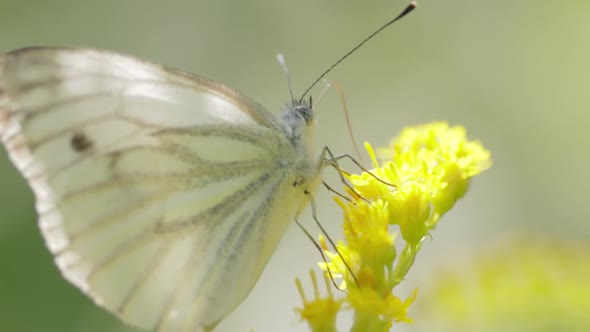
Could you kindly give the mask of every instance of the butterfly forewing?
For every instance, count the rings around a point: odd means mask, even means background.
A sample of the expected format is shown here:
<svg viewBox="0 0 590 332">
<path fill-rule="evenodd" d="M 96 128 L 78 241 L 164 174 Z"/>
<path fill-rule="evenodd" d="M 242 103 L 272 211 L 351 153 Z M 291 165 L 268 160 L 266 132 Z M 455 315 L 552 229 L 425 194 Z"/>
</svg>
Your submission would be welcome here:
<svg viewBox="0 0 590 332">
<path fill-rule="evenodd" d="M 294 173 L 286 164 L 298 159 L 297 152 L 285 135 L 285 128 L 277 118 L 240 93 L 210 80 L 142 60 L 103 51 L 72 49 L 33 48 L 12 52 L 0 58 L 0 134 L 11 158 L 32 186 L 36 196 L 40 227 L 63 275 L 101 305 L 131 324 L 148 329 L 193 331 L 213 326 L 239 303 L 252 287 L 288 224 L 298 213 L 305 198 L 301 190 L 293 190 Z"/>
</svg>

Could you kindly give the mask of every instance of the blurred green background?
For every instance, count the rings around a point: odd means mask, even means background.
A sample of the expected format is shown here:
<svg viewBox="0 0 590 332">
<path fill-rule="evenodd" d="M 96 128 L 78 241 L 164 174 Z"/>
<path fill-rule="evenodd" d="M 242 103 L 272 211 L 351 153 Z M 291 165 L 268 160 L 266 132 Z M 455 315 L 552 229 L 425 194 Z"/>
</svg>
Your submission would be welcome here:
<svg viewBox="0 0 590 332">
<path fill-rule="evenodd" d="M 516 231 L 539 232 L 568 240 L 590 241 L 588 195 L 590 92 L 590 2 L 585 0 L 560 1 L 512 0 L 422 1 L 415 12 L 375 39 L 328 76 L 344 88 L 357 138 L 383 146 L 404 126 L 438 120 L 464 125 L 472 138 L 480 139 L 492 152 L 495 166 L 474 181 L 471 191 L 439 225 L 432 242 L 426 244 L 406 283 L 408 291 L 437 277 L 432 272 L 436 266 L 451 266 L 457 259 Z M 0 52 L 32 45 L 89 46 L 133 54 L 206 76 L 242 91 L 275 112 L 289 99 L 285 77 L 274 57 L 279 52 L 285 54 L 297 94 L 302 92 L 320 73 L 374 29 L 393 16 L 407 4 L 401 1 L 275 0 L 237 1 L 201 1 L 107 0 L 90 2 L 61 0 L 29 2 L 13 0 L 0 0 Z M 2 151 L 0 155 L 0 331 L 131 331 L 91 302 L 61 278 L 37 230 L 32 193 Z M 305 276 L 320 258 L 304 235 L 293 225 L 285 237 L 258 284 L 245 302 L 219 326 L 219 331 L 306 331 L 307 327 L 298 321 L 292 309 L 301 304 L 292 279 Z M 318 145 L 329 145 L 335 152 L 352 152 L 338 95 L 331 89 L 318 107 Z M 327 191 L 319 193 L 319 217 L 337 238 L 340 216 Z M 309 213 L 305 211 L 300 220 L 315 234 Z M 328 170 L 327 180 L 338 183 Z M 402 326 L 399 330 L 411 331 L 412 326 Z M 412 315 L 417 322 L 428 318 Z"/>
</svg>

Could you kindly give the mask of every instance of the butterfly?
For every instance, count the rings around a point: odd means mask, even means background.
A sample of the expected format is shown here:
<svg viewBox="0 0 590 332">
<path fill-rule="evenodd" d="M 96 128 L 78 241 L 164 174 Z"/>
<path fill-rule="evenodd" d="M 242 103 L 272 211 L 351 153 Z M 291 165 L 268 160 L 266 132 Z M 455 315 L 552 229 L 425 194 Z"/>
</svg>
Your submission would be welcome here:
<svg viewBox="0 0 590 332">
<path fill-rule="evenodd" d="M 41 232 L 63 276 L 101 306 L 129 324 L 146 330 L 165 331 L 210 331 L 248 295 L 289 225 L 311 201 L 320 184 L 322 168 L 336 165 L 336 161 L 327 148 L 317 151 L 314 142 L 315 121 L 311 100 L 293 98 L 284 111 L 277 116 L 240 92 L 206 78 L 135 57 L 102 50 L 79 48 L 31 47 L 0 55 L 0 138 L 13 162 L 34 191 Z M 412 11 L 417 3 L 411 2 L 400 14 L 375 31 L 330 67 L 304 92 L 303 96 L 337 65 L 378 33 Z"/>
<path fill-rule="evenodd" d="M 276 116 L 240 92 L 200 76 L 129 56 L 101 50 L 74 48 L 25 48 L 0 56 L 0 137 L 10 157 L 34 191 L 41 232 L 63 276 L 103 307 L 133 326 L 158 331 L 192 331 L 211 329 L 249 293 L 289 224 L 299 215 L 320 183 L 323 158 L 319 158 L 313 144 L 314 118 L 310 102 L 295 99 L 280 116 Z"/>
</svg>

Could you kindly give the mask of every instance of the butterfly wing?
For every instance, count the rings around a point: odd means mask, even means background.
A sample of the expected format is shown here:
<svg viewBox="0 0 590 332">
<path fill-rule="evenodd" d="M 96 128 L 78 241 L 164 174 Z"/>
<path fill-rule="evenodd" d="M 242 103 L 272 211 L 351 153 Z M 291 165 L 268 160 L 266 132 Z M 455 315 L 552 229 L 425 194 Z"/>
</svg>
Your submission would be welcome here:
<svg viewBox="0 0 590 332">
<path fill-rule="evenodd" d="M 250 291 L 288 224 L 296 215 L 306 197 L 292 186 L 292 172 L 284 165 L 297 158 L 280 122 L 256 103 L 238 92 L 207 79 L 142 60 L 109 52 L 85 49 L 30 48 L 12 52 L 0 57 L 0 134 L 12 160 L 29 182 L 35 194 L 40 228 L 62 274 L 96 302 L 129 323 L 142 328 L 165 331 L 194 330 L 212 327 L 241 301 Z"/>
</svg>

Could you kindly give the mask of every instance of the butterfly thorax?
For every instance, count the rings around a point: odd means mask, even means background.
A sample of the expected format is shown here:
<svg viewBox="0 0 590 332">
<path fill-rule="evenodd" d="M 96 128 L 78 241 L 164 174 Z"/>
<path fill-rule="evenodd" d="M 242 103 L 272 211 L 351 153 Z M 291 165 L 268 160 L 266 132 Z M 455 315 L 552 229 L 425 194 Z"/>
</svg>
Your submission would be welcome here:
<svg viewBox="0 0 590 332">
<path fill-rule="evenodd" d="M 307 194 L 313 194 L 317 189 L 320 179 L 320 166 L 318 162 L 315 144 L 315 117 L 310 102 L 302 100 L 293 100 L 286 108 L 282 115 L 282 119 L 286 132 L 286 136 L 294 148 L 296 159 L 292 161 L 295 165 L 290 165 L 294 175 L 293 185 L 299 188 Z M 302 202 L 301 210 L 306 204 L 306 202 Z"/>
</svg>

